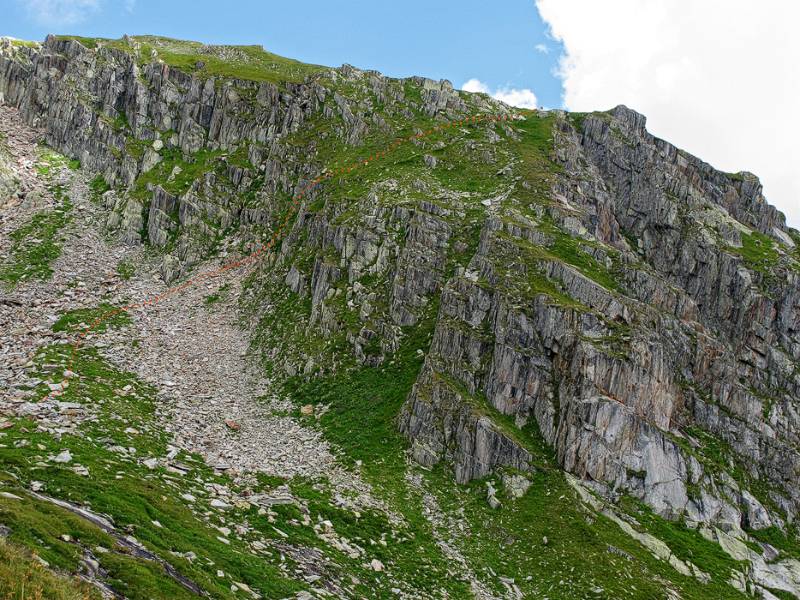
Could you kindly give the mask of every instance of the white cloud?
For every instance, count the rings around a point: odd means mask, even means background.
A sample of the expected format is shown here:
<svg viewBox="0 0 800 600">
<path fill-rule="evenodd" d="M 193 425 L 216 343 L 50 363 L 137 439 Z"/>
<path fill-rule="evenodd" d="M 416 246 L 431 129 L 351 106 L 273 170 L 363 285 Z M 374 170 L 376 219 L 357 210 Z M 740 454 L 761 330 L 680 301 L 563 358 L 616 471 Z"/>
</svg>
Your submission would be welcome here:
<svg viewBox="0 0 800 600">
<path fill-rule="evenodd" d="M 521 108 L 537 108 L 537 99 L 534 92 L 530 89 L 500 88 L 493 91 L 486 84 L 475 78 L 471 78 L 460 87 L 465 91 L 474 92 L 485 93 L 500 101 L 513 106 Z"/>
<path fill-rule="evenodd" d="M 537 51 L 545 55 L 549 54 L 550 50 L 549 46 L 546 46 L 548 45 L 541 43 L 539 43 L 535 45 L 536 52 Z"/>
<path fill-rule="evenodd" d="M 30 17 L 42 26 L 49 27 L 62 27 L 74 25 L 83 21 L 100 7 L 100 0 L 25 0 L 24 4 Z"/>
<path fill-rule="evenodd" d="M 461 86 L 461 89 L 468 92 L 479 93 L 491 94 L 488 86 L 476 78 L 470 79 Z"/>
<path fill-rule="evenodd" d="M 124 7 L 126 12 L 129 13 L 133 13 L 135 8 L 136 2 L 136 0 L 124 0 Z"/>
<path fill-rule="evenodd" d="M 529 89 L 504 89 L 495 90 L 493 97 L 509 105 L 522 108 L 528 108 L 532 109 L 537 107 L 537 99 L 533 91 Z"/>
<path fill-rule="evenodd" d="M 800 39 L 795 30 L 800 17 L 800 3 L 775 0 L 599 0 L 536 0 L 537 7 L 553 38 L 563 43 L 559 74 L 563 81 L 565 107 L 573 111 L 600 110 L 624 103 L 648 116 L 648 129 L 725 171 L 750 170 L 761 177 L 767 199 L 786 213 L 790 223 L 800 227 L 800 122 L 795 111 L 800 93 Z"/>
</svg>

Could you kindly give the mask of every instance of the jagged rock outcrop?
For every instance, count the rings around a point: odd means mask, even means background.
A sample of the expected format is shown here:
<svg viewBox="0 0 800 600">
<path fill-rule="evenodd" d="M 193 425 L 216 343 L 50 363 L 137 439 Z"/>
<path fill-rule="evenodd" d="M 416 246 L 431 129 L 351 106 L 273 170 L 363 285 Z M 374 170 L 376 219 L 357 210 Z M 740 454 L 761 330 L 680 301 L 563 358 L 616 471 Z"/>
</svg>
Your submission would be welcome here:
<svg viewBox="0 0 800 600">
<path fill-rule="evenodd" d="M 558 281 L 570 300 L 555 302 L 546 293 L 521 302 L 518 293 L 502 290 L 506 237 L 542 242 L 542 233 L 486 222 L 481 245 L 464 276 L 447 282 L 433 343 L 419 381 L 401 416 L 401 428 L 411 437 L 414 456 L 427 464 L 452 457 L 459 480 L 485 475 L 494 465 L 518 466 L 520 448 L 513 452 L 513 431 L 489 458 L 460 441 L 477 436 L 479 422 L 454 418 L 462 409 L 485 402 L 523 428 L 531 422 L 556 452 L 562 467 L 608 490 L 624 490 L 639 496 L 663 515 L 735 528 L 759 529 L 792 521 L 798 508 L 797 482 L 799 454 L 796 450 L 798 273 L 791 230 L 786 228 L 783 216 L 765 201 L 753 176 L 724 174 L 645 132 L 643 117 L 621 106 L 607 114 L 589 115 L 579 122 L 561 117 L 556 129 L 555 154 L 565 169 L 550 191 L 567 211 L 550 209 L 550 215 L 605 263 L 612 265 L 616 288 L 612 290 L 560 260 L 537 260 L 548 279 Z M 709 439 L 732 450 L 717 465 L 706 452 Z M 756 481 L 766 482 L 770 491 L 757 499 L 744 488 Z M 767 255 L 768 267 L 751 255 L 754 244 Z M 472 461 L 487 465 L 472 472 L 459 466 Z"/>
<path fill-rule="evenodd" d="M 211 236 L 204 228 L 190 226 L 205 221 L 223 231 L 234 218 L 249 224 L 264 218 L 242 204 L 239 195 L 256 194 L 265 197 L 292 192 L 290 181 L 301 174 L 304 164 L 291 165 L 286 149 L 276 140 L 297 129 L 308 115 L 318 110 L 327 90 L 316 84 L 287 84 L 280 90 L 276 84 L 233 79 L 219 80 L 191 75 L 158 61 L 139 63 L 136 53 L 113 47 L 87 48 L 77 41 L 50 36 L 41 46 L 16 46 L 6 41 L 0 51 L 0 94 L 6 103 L 18 107 L 25 121 L 46 131 L 45 143 L 79 159 L 84 167 L 102 174 L 110 184 L 135 190 L 138 177 L 148 172 L 171 183 L 184 226 L 173 254 L 183 266 L 173 275 L 179 275 L 212 249 Z M 176 220 L 167 218 L 162 207 L 165 189 L 142 182 L 137 193 L 118 199 L 108 224 L 120 227 L 122 238 L 135 243 L 139 229 L 157 246 L 164 246 Z M 201 177 L 180 182 L 182 172 L 204 161 Z M 240 146 L 247 149 L 242 169 L 228 158 Z M 261 174 L 255 172 L 249 159 L 262 164 Z M 194 223 L 186 223 L 187 214 L 195 215 Z M 136 217 L 143 210 L 144 219 Z"/>
</svg>

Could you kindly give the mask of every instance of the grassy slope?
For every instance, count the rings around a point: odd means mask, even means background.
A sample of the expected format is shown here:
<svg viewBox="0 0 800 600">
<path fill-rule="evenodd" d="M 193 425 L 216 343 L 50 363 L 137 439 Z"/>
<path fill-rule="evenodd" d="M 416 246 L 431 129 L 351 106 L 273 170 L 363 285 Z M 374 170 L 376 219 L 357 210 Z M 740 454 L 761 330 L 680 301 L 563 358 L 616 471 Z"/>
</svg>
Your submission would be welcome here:
<svg viewBox="0 0 800 600">
<path fill-rule="evenodd" d="M 274 83 L 297 82 L 303 81 L 307 76 L 323 71 L 325 67 L 304 63 L 268 52 L 258 45 L 240 46 L 210 46 L 197 42 L 179 40 L 157 36 L 131 36 L 132 40 L 139 45 L 139 54 L 142 62 L 150 62 L 151 51 L 157 52 L 158 58 L 167 64 L 190 74 L 195 73 L 203 77 L 217 76 L 256 81 L 265 81 Z M 117 40 L 64 35 L 59 37 L 65 39 L 73 39 L 92 49 L 104 46 L 132 53 L 133 47 L 121 39 Z"/>
<path fill-rule="evenodd" d="M 208 485 L 214 483 L 238 489 L 228 478 L 212 474 L 198 456 L 182 454 L 177 458 L 190 472 L 176 476 L 159 467 L 151 471 L 140 460 L 165 455 L 167 440 L 154 418 L 154 390 L 132 375 L 113 368 L 92 349 L 80 351 L 72 369 L 78 374 L 59 401 L 84 403 L 98 418 L 83 425 L 77 434 L 56 435 L 38 430 L 33 422 L 20 420 L 0 434 L 0 489 L 25 499 L 0 498 L 0 523 L 10 529 L 10 541 L 38 553 L 52 568 L 78 573 L 84 552 L 91 551 L 107 574 L 106 583 L 131 598 L 190 598 L 191 594 L 171 580 L 159 565 L 126 555 L 110 535 L 64 509 L 26 497 L 33 480 L 44 484 L 42 492 L 110 516 L 121 533 L 131 534 L 216 598 L 236 597 L 229 585 L 240 581 L 269 598 L 283 597 L 308 586 L 294 581 L 280 570 L 281 552 L 247 553 L 245 541 L 258 539 L 317 549 L 326 557 L 326 568 L 343 577 L 356 577 L 351 592 L 356 596 L 390 598 L 395 584 L 406 588 L 409 594 L 433 597 L 445 588 L 453 597 L 465 597 L 468 589 L 442 558 L 418 509 L 402 512 L 406 524 L 391 525 L 384 514 L 365 509 L 359 516 L 336 506 L 326 482 L 264 478 L 250 489 L 256 494 L 287 483 L 308 509 L 311 520 L 306 526 L 296 505 L 277 506 L 271 519 L 249 506 L 226 513 L 229 524 L 233 515 L 250 524 L 251 530 L 241 541 L 232 536 L 230 545 L 221 543 L 216 525 L 223 525 L 220 512 L 210 509 Z M 337 534 L 367 549 L 368 559 L 378 558 L 408 585 L 398 584 L 363 566 L 363 559 L 352 559 L 314 534 L 313 523 L 329 520 Z M 59 381 L 69 359 L 70 347 L 56 345 L 42 349 L 36 359 L 38 374 L 44 381 Z M 402 465 L 402 454 L 390 414 L 403 399 L 404 387 L 400 387 L 385 411 L 360 412 L 378 416 L 386 434 L 377 444 L 394 444 L 386 455 L 393 468 Z M 392 506 L 406 504 L 401 488 L 385 489 Z M 47 459 L 69 449 L 73 458 L 69 464 L 59 465 Z M 191 505 L 179 496 L 190 492 L 198 501 Z M 74 471 L 78 464 L 89 470 L 89 477 Z M 199 558 L 189 561 L 181 555 L 193 551 Z M 48 393 L 44 382 L 37 390 L 37 396 Z M 363 456 L 380 449 L 363 446 Z M 410 385 L 413 372 L 408 370 L 404 385 Z M 215 575 L 217 568 L 227 573 L 223 579 Z M 354 394 L 349 397 L 355 403 L 364 398 Z M 136 449 L 122 454 L 113 448 Z M 379 465 L 370 459 L 368 471 Z M 387 540 L 387 545 L 375 544 L 374 540 Z"/>
<path fill-rule="evenodd" d="M 0 280 L 11 286 L 30 279 L 48 279 L 52 274 L 52 264 L 61 255 L 61 243 L 60 232 L 71 220 L 71 204 L 60 189 L 54 192 L 61 203 L 53 209 L 39 212 L 33 215 L 29 221 L 10 234 L 12 242 L 9 254 L 0 266 Z"/>
<path fill-rule="evenodd" d="M 52 183 L 49 188 L 58 203 L 53 208 L 37 212 L 24 224 L 19 227 L 10 234 L 11 244 L 8 255 L 0 263 L 0 281 L 5 282 L 6 286 L 13 286 L 31 279 L 47 279 L 53 274 L 52 265 L 61 255 L 62 231 L 70 222 L 72 205 L 63 186 Z M 80 164 L 46 148 L 41 148 L 36 168 L 39 174 L 47 180 L 52 181 L 53 175 L 62 168 L 78 169 Z"/>
<path fill-rule="evenodd" d="M 97 421 L 85 424 L 78 435 L 56 435 L 36 430 L 32 423 L 19 421 L 5 433 L 0 454 L 5 488 L 22 496 L 32 480 L 44 482 L 44 493 L 88 507 L 99 513 L 111 515 L 120 530 L 130 533 L 217 597 L 229 597 L 229 583 L 214 576 L 200 560 L 193 563 L 170 553 L 191 551 L 221 568 L 233 578 L 281 594 L 297 588 L 266 562 L 240 553 L 239 544 L 224 545 L 217 540 L 218 532 L 205 522 L 179 497 L 181 491 L 192 492 L 200 498 L 197 509 L 209 503 L 202 483 L 218 481 L 195 455 L 181 458 L 191 469 L 184 478 L 165 478 L 162 471 L 153 472 L 136 459 L 164 456 L 167 440 L 154 421 L 154 390 L 137 380 L 133 375 L 115 370 L 92 350 L 81 350 L 73 367 L 78 376 L 59 401 L 91 403 L 88 408 L 98 415 Z M 115 548 L 114 540 L 99 529 L 57 507 L 42 502 L 5 500 L 0 509 L 0 521 L 11 529 L 10 539 L 35 549 L 50 565 L 70 571 L 77 570 L 82 548 Z M 164 597 L 168 594 L 181 599 L 192 595 L 176 584 L 157 565 L 113 552 L 96 554 L 101 566 L 108 570 L 111 584 L 132 598 Z M 68 346 L 45 347 L 35 359 L 45 380 L 59 380 L 71 353 Z M 68 465 L 55 464 L 45 459 L 68 449 L 74 458 Z M 83 476 L 72 469 L 76 465 L 87 467 L 90 476 Z M 135 448 L 135 454 L 115 452 L 112 447 Z M 43 384 L 37 392 L 45 396 L 47 388 Z M 60 539 L 66 534 L 73 539 L 69 543 Z"/>
<path fill-rule="evenodd" d="M 572 598 L 579 597 L 616 598 L 663 598 L 665 582 L 680 591 L 682 598 L 743 598 L 725 583 L 735 562 L 725 557 L 718 546 L 706 541 L 698 533 L 650 515 L 640 529 L 652 529 L 678 553 L 713 574 L 712 584 L 705 586 L 693 579 L 680 576 L 670 566 L 656 559 L 609 520 L 583 510 L 549 455 L 543 454 L 541 445 L 528 445 L 546 467 L 534 473 L 532 489 L 521 499 L 513 500 L 500 495 L 504 507 L 495 512 L 487 505 L 485 481 L 477 481 L 465 486 L 454 486 L 451 475 L 440 467 L 424 475 L 427 489 L 435 495 L 446 514 L 465 523 L 471 534 L 457 541 L 477 572 L 491 581 L 498 582 L 489 572 L 513 579 L 528 597 Z M 415 349 L 426 345 L 417 332 L 394 357 L 395 364 L 378 369 L 364 368 L 349 373 L 321 378 L 305 383 L 293 379 L 286 388 L 298 404 L 318 404 L 330 406 L 320 422 L 329 440 L 342 450 L 348 461 L 364 461 L 361 471 L 370 483 L 417 528 L 418 556 L 408 565 L 410 574 L 423 565 L 425 573 L 437 562 L 428 525 L 422 515 L 421 499 L 406 484 L 405 440 L 396 432 L 395 418 L 414 381 L 422 362 Z"/>
<path fill-rule="evenodd" d="M 101 595 L 88 584 L 77 579 L 55 574 L 24 549 L 0 538 L 0 597 L 8 600 L 28 598 L 32 600 L 44 599 L 55 600 L 98 600 Z"/>
</svg>

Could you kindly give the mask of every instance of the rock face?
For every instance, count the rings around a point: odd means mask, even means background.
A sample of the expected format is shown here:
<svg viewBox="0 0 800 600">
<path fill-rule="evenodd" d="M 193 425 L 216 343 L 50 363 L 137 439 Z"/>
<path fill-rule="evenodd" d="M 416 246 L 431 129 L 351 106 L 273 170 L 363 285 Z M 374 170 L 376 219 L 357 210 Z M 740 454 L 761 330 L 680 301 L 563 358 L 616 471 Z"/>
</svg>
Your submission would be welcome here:
<svg viewBox="0 0 800 600">
<path fill-rule="evenodd" d="M 754 175 L 723 173 L 646 132 L 644 117 L 624 107 L 587 115 L 555 112 L 522 115 L 484 97 L 455 92 L 448 83 L 422 79 L 394 80 L 346 66 L 294 83 L 273 84 L 190 73 L 115 47 L 87 48 L 75 41 L 51 37 L 40 47 L 0 47 L 0 94 L 30 122 L 45 129 L 47 142 L 103 176 L 115 189 L 102 196 L 110 226 L 128 243 L 146 243 L 164 253 L 162 277 L 173 281 L 214 250 L 218 241 L 234 229 L 244 247 L 282 225 L 287 199 L 325 166 L 346 164 L 365 140 L 379 139 L 387 148 L 397 131 L 412 129 L 411 151 L 394 161 L 390 172 L 367 166 L 334 189 L 311 192 L 289 224 L 279 247 L 256 272 L 244 299 L 254 315 L 254 342 L 277 372 L 309 378 L 350 364 L 377 367 L 416 340 L 413 331 L 433 331 L 416 349 L 426 356 L 397 422 L 421 464 L 450 463 L 459 483 L 486 476 L 499 468 L 526 471 L 535 468 L 537 447 L 550 447 L 561 467 L 609 497 L 624 492 L 645 501 L 660 515 L 732 530 L 789 526 L 800 506 L 798 435 L 800 335 L 800 237 L 765 200 Z M 467 115 L 494 112 L 517 120 L 467 127 Z M 460 118 L 445 140 L 429 128 Z"/>
<path fill-rule="evenodd" d="M 45 143 L 79 160 L 84 167 L 101 174 L 109 184 L 128 189 L 141 179 L 135 194 L 117 200 L 108 222 L 133 244 L 143 238 L 159 247 L 170 242 L 181 268 L 168 274 L 172 279 L 207 254 L 214 243 L 212 229 L 229 227 L 233 219 L 248 222 L 265 221 L 266 216 L 242 205 L 241 195 L 291 193 L 289 180 L 303 176 L 288 163 L 286 149 L 274 143 L 275 139 L 298 128 L 307 114 L 318 109 L 326 91 L 318 85 L 287 83 L 281 91 L 276 84 L 230 79 L 217 86 L 214 78 L 200 79 L 158 61 L 140 64 L 135 53 L 110 46 L 91 51 L 77 41 L 50 36 L 41 47 L 15 46 L 5 39 L 0 50 L 0 96 L 9 104 L 18 107 L 27 122 L 46 131 Z M 269 186 L 253 185 L 258 176 L 246 156 L 235 162 L 230 156 L 246 142 L 254 160 L 265 158 L 264 170 L 269 169 Z M 203 170 L 188 181 L 181 182 L 182 171 L 196 172 L 199 165 Z M 162 179 L 174 193 L 170 194 L 155 184 Z M 142 173 L 151 173 L 151 181 L 141 181 Z M 212 157 L 215 164 L 197 164 Z M 182 225 L 180 236 L 175 233 L 178 224 Z M 190 157 L 188 167 L 181 158 Z"/>
<path fill-rule="evenodd" d="M 547 245 L 546 236 L 536 229 L 488 221 L 467 276 L 450 280 L 445 287 L 431 353 L 400 420 L 418 460 L 428 465 L 444 458 L 454 461 L 457 480 L 485 476 L 498 465 L 521 468 L 527 458 L 514 428 L 489 428 L 477 407 L 485 405 L 510 418 L 521 428 L 534 427 L 554 450 L 563 468 L 605 489 L 633 493 L 663 515 L 735 528 L 760 529 L 793 521 L 798 505 L 797 481 L 798 331 L 798 266 L 793 241 L 798 233 L 786 228 L 783 215 L 766 203 L 754 176 L 724 174 L 646 132 L 644 116 L 620 106 L 609 113 L 559 119 L 555 134 L 555 154 L 563 169 L 550 190 L 560 207 L 549 215 L 614 276 L 612 281 L 547 256 L 537 262 L 549 278 L 560 282 L 575 306 L 539 294 L 526 303 L 503 289 L 502 262 L 509 236 Z M 767 484 L 758 499 L 745 489 L 756 481 Z"/>
</svg>

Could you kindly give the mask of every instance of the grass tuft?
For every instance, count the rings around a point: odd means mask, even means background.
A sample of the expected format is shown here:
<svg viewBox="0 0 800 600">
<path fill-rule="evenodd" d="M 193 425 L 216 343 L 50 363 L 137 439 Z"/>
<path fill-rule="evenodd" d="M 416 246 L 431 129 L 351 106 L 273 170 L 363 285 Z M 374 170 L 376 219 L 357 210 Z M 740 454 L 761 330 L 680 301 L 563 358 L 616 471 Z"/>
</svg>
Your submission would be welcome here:
<svg viewBox="0 0 800 600">
<path fill-rule="evenodd" d="M 91 328 L 92 332 L 99 333 L 111 327 L 116 328 L 131 324 L 132 320 L 129 314 L 107 303 L 101 303 L 98 307 L 77 309 L 66 312 L 52 326 L 53 332 L 60 332 L 65 331 L 72 332 Z"/>
<path fill-rule="evenodd" d="M 59 575 L 49 570 L 27 550 L 0 537 L 0 598 L 8 600 L 98 600 L 102 597 L 91 585 L 76 578 Z"/>
</svg>

